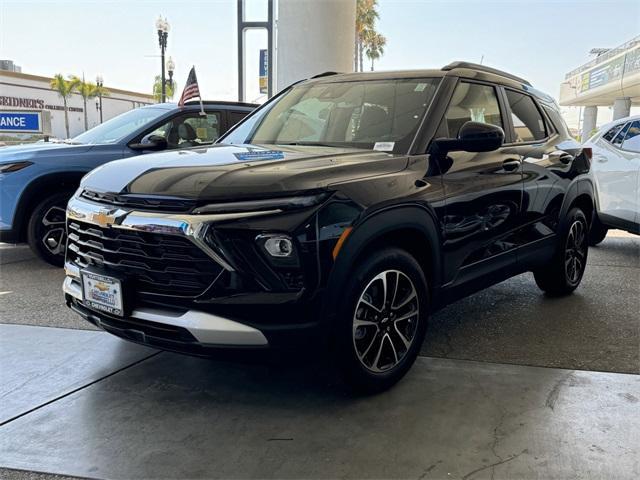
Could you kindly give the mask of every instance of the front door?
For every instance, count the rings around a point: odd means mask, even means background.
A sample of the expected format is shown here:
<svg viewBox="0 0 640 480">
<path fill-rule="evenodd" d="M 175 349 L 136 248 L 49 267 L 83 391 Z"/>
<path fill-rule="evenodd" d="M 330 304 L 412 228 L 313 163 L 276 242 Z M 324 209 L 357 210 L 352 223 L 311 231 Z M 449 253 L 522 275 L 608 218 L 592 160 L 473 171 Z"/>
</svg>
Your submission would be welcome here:
<svg viewBox="0 0 640 480">
<path fill-rule="evenodd" d="M 504 147 L 495 151 L 478 153 L 464 152 L 450 152 L 441 169 L 446 198 L 445 213 L 442 219 L 445 235 L 445 283 L 454 286 L 475 283 L 493 272 L 500 276 L 508 276 L 515 265 L 516 232 L 521 222 L 521 205 L 523 189 L 521 157 Z M 444 119 L 449 138 L 455 138 L 463 124 L 470 120 L 499 126 L 506 130 L 503 112 L 495 86 L 461 81 L 456 88 Z"/>
<path fill-rule="evenodd" d="M 627 123 L 609 142 L 603 137 L 598 140 L 598 147 L 594 153 L 593 164 L 592 168 L 595 176 L 598 190 L 599 206 L 599 213 L 612 217 L 623 222 L 634 223 L 638 221 L 637 217 L 639 197 L 638 190 L 638 170 L 640 166 L 640 120 Z"/>
</svg>

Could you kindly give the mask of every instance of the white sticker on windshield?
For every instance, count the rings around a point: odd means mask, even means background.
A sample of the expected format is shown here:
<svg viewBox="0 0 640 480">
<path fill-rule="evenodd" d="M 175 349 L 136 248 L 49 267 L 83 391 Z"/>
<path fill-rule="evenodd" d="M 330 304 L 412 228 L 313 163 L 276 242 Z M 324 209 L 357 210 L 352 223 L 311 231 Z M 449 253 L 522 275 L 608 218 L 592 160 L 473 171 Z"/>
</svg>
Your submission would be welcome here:
<svg viewBox="0 0 640 480">
<path fill-rule="evenodd" d="M 427 85 L 426 83 L 418 83 L 413 91 L 420 92 L 424 91 Z"/>
<path fill-rule="evenodd" d="M 373 149 L 377 151 L 393 151 L 395 144 L 395 142 L 376 142 Z"/>
</svg>

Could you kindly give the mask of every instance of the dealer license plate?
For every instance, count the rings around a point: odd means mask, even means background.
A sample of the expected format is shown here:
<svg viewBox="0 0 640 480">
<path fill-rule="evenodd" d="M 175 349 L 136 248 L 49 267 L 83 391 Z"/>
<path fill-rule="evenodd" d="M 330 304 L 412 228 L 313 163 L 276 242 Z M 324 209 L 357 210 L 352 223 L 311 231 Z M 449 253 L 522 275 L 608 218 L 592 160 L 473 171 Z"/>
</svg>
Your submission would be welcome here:
<svg viewBox="0 0 640 480">
<path fill-rule="evenodd" d="M 84 304 L 90 308 L 108 313 L 113 315 L 122 316 L 123 310 L 122 287 L 119 279 L 92 272 L 82 271 L 81 273 L 83 285 L 84 300 Z"/>
</svg>

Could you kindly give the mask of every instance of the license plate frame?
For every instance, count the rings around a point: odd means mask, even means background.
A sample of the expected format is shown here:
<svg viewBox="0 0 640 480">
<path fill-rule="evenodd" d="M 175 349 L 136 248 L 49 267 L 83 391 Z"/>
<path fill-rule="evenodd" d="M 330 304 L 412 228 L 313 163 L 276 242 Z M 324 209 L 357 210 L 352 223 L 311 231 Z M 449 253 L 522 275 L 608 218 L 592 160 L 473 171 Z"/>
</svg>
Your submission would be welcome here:
<svg viewBox="0 0 640 480">
<path fill-rule="evenodd" d="M 125 303 L 124 298 L 123 283 L 121 279 L 101 272 L 86 270 L 81 270 L 80 272 L 83 295 L 83 304 L 90 309 L 120 317 L 124 317 L 124 309 Z"/>
</svg>

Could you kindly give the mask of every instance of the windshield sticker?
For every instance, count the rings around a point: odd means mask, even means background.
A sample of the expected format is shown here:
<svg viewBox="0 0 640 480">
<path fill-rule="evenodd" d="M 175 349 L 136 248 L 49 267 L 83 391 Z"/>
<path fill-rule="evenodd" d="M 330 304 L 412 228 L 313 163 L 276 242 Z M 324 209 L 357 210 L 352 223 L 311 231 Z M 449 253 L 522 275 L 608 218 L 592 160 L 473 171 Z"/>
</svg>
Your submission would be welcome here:
<svg viewBox="0 0 640 480">
<path fill-rule="evenodd" d="M 239 160 L 242 161 L 274 160 L 278 160 L 286 158 L 285 157 L 283 152 L 275 150 L 264 150 L 260 151 L 253 151 L 237 153 L 232 154 Z"/>
<path fill-rule="evenodd" d="M 393 151 L 395 144 L 395 142 L 375 142 L 373 150 L 380 151 Z"/>
<path fill-rule="evenodd" d="M 424 91 L 427 86 L 427 83 L 418 83 L 413 91 L 420 92 Z"/>
</svg>

